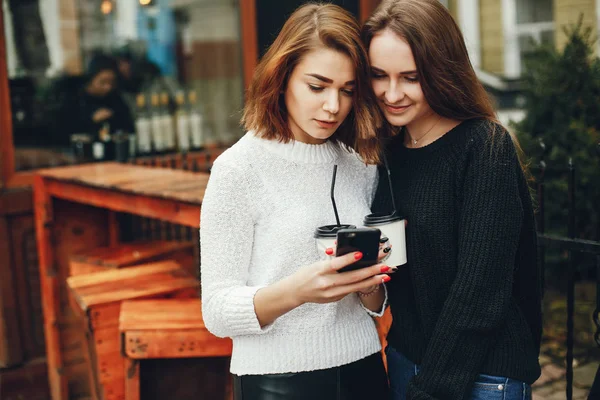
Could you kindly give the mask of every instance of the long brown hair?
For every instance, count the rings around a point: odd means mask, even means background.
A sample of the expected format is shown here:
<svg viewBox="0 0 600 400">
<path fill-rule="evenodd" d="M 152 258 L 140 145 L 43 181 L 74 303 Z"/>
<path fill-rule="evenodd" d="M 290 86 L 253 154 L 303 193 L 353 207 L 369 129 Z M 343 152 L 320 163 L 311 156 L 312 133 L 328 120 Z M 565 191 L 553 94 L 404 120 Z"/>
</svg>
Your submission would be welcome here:
<svg viewBox="0 0 600 400">
<path fill-rule="evenodd" d="M 366 22 L 362 30 L 362 39 L 368 49 L 374 36 L 385 29 L 389 29 L 409 44 L 415 61 L 417 70 L 420 77 L 419 81 L 426 101 L 434 112 L 443 117 L 461 121 L 477 118 L 487 120 L 491 132 L 490 139 L 493 143 L 495 134 L 502 129 L 497 129 L 501 124 L 497 118 L 493 105 L 485 89 L 477 77 L 470 60 L 463 36 L 458 26 L 445 6 L 438 0 L 384 0 Z M 511 137 L 516 148 L 522 169 L 528 174 L 527 168 L 523 161 L 523 153 L 517 139 L 510 131 L 506 130 Z"/>
<path fill-rule="evenodd" d="M 434 112 L 441 116 L 462 121 L 474 118 L 481 118 L 496 121 L 494 108 L 484 88 L 478 79 L 470 62 L 466 46 L 461 31 L 447 9 L 437 0 L 395 0 L 383 2 L 366 22 L 362 31 L 363 41 L 368 49 L 374 35 L 386 29 L 390 30 L 407 42 L 412 50 L 425 99 Z"/>
<path fill-rule="evenodd" d="M 330 4 L 307 4 L 297 9 L 286 22 L 281 31 L 256 68 L 252 81 L 247 92 L 247 97 L 241 122 L 247 130 L 252 130 L 262 137 L 269 139 L 276 139 L 286 142 L 294 138 L 288 124 L 286 107 L 282 93 L 293 70 L 305 54 L 314 49 L 324 47 L 338 51 L 348 56 L 354 65 L 356 77 L 352 111 L 336 131 L 332 137 L 347 147 L 355 149 L 366 162 L 375 163 L 379 161 L 379 140 L 377 136 L 377 129 L 383 120 L 370 88 L 368 56 L 360 36 L 360 27 L 355 18 L 341 7 Z"/>
</svg>

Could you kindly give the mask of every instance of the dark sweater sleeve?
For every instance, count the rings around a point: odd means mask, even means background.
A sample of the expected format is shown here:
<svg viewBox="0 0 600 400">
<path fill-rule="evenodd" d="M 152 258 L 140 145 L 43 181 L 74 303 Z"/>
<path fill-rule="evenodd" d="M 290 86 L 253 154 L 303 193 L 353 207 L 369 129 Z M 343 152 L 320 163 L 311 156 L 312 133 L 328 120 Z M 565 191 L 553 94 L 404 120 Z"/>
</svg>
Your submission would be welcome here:
<svg viewBox="0 0 600 400">
<path fill-rule="evenodd" d="M 409 383 L 407 399 L 469 399 L 473 383 L 493 342 L 497 331 L 502 328 L 510 306 L 516 253 L 518 247 L 523 211 L 519 194 L 518 177 L 519 165 L 515 149 L 509 134 L 499 130 L 491 141 L 481 132 L 473 132 L 464 173 L 464 181 L 458 217 L 458 269 L 421 364 L 421 372 Z"/>
</svg>

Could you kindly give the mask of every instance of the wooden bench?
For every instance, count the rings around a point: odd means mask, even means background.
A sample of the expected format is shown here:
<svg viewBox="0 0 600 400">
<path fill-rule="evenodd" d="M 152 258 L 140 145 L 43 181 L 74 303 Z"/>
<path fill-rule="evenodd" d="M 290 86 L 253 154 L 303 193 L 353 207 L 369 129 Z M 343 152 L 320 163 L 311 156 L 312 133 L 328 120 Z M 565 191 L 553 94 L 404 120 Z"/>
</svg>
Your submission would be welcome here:
<svg viewBox="0 0 600 400">
<path fill-rule="evenodd" d="M 119 322 L 119 328 L 125 360 L 125 400 L 146 400 L 171 398 L 180 400 L 203 399 L 230 399 L 232 395 L 229 362 L 233 344 L 230 339 L 217 338 L 206 330 L 202 318 L 200 298 L 193 299 L 161 299 L 126 301 L 122 304 Z M 163 374 L 166 369 L 181 373 L 170 373 L 169 378 Z"/>
<path fill-rule="evenodd" d="M 70 294 L 71 307 L 82 319 L 87 338 L 84 342 L 84 350 L 93 399 L 124 400 L 124 365 L 119 338 L 119 318 L 122 302 L 126 300 L 163 297 L 180 297 L 189 298 L 198 296 L 199 282 L 177 263 L 173 261 L 162 261 L 145 265 L 69 277 L 67 281 Z"/>
</svg>

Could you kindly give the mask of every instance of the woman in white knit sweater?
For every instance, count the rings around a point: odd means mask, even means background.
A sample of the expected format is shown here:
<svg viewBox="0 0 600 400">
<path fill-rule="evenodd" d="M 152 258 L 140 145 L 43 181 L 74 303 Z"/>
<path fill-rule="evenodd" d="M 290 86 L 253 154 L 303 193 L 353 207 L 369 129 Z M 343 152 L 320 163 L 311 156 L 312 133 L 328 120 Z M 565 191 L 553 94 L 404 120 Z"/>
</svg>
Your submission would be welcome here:
<svg viewBox="0 0 600 400">
<path fill-rule="evenodd" d="M 316 227 L 336 223 L 329 196 L 333 166 L 338 165 L 335 193 L 341 222 L 360 226 L 365 215 L 369 214 L 377 178 L 375 165 L 379 149 L 375 137 L 377 107 L 368 92 L 368 71 L 367 56 L 360 40 L 358 24 L 350 14 L 335 5 L 313 5 L 302 6 L 291 16 L 257 68 L 249 89 L 243 120 L 249 132 L 216 160 L 204 198 L 201 216 L 201 273 L 203 314 L 206 327 L 216 336 L 233 338 L 231 371 L 234 375 L 235 398 L 239 400 L 274 399 L 384 399 L 387 395 L 387 381 L 380 353 L 381 346 L 372 316 L 381 316 L 386 294 L 382 284 L 390 279 L 391 268 L 380 264 L 355 271 L 338 273 L 339 269 L 361 258 L 360 252 L 327 260 L 317 250 L 313 233 Z"/>
</svg>

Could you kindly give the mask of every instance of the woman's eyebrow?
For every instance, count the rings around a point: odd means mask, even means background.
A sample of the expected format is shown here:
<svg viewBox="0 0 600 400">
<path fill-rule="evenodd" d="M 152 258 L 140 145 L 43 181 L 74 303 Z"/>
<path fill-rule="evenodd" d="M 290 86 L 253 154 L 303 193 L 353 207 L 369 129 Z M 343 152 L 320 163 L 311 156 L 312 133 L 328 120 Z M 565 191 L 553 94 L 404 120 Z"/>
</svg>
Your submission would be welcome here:
<svg viewBox="0 0 600 400">
<path fill-rule="evenodd" d="M 407 71 L 403 71 L 398 74 L 402 75 L 406 75 L 417 74 L 417 71 L 415 70 L 411 70 Z M 378 72 L 385 73 L 385 71 L 381 69 L 374 66 L 372 66 L 371 69 Z"/>
<path fill-rule="evenodd" d="M 310 73 L 308 73 L 304 75 L 306 75 L 312 77 L 329 84 L 333 83 L 333 80 L 331 79 L 318 74 Z M 355 80 L 351 80 L 346 82 L 345 81 L 344 85 L 355 85 Z"/>
</svg>

